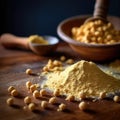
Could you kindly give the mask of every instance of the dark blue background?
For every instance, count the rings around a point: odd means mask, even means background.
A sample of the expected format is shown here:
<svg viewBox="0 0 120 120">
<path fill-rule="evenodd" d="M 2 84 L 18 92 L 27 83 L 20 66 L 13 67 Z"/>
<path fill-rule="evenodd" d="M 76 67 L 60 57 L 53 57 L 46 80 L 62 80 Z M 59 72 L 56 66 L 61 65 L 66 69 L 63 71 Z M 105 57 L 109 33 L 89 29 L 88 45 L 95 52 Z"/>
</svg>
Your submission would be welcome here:
<svg viewBox="0 0 120 120">
<path fill-rule="evenodd" d="M 17 35 L 22 36 L 27 36 L 33 34 L 37 34 L 42 35 L 46 34 L 53 35 L 57 35 L 56 30 L 57 26 L 62 20 L 72 16 L 79 15 L 87 14 L 91 14 L 93 13 L 94 5 L 95 0 L 1 0 L 0 3 L 1 15 L 0 20 L 1 18 L 0 26 L 1 24 L 0 30 L 0 34 L 7 32 Z M 110 0 L 109 13 L 107 14 L 111 15 L 118 16 L 120 17 L 120 0 Z"/>
</svg>

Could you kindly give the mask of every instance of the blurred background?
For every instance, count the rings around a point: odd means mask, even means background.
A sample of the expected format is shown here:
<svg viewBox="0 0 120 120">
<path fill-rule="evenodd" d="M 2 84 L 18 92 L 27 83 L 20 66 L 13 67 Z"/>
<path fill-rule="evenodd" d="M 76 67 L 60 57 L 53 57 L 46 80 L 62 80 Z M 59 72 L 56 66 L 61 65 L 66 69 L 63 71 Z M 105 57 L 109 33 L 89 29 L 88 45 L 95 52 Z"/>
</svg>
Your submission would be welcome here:
<svg viewBox="0 0 120 120">
<path fill-rule="evenodd" d="M 57 36 L 57 34 L 56 30 L 59 23 L 63 20 L 69 17 L 79 15 L 87 14 L 91 14 L 93 13 L 95 0 L 0 0 L 0 13 L 1 11 L 0 18 L 0 34 L 7 32 L 20 36 L 28 36 L 33 34 L 46 35 L 53 35 Z M 109 10 L 108 15 L 116 16 L 120 17 L 120 0 L 110 0 Z"/>
</svg>

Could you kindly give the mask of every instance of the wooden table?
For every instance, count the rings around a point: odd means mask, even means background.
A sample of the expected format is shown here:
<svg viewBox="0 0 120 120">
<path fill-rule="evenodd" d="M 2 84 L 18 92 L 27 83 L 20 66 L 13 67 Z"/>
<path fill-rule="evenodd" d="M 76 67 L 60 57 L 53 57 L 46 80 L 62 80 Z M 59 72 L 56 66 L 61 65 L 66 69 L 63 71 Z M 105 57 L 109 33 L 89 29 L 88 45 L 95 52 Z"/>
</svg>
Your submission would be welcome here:
<svg viewBox="0 0 120 120">
<path fill-rule="evenodd" d="M 41 68 L 47 63 L 48 59 L 59 59 L 61 55 L 64 55 L 68 57 L 66 58 L 72 58 L 76 60 L 80 60 L 80 55 L 72 51 L 68 45 L 64 43 L 60 43 L 57 50 L 55 52 L 48 56 L 39 56 L 35 54 L 30 51 L 14 50 L 8 50 L 0 46 L 0 53 L 1 51 L 0 58 L 0 120 L 51 120 L 60 120 L 64 119 L 69 120 L 105 120 L 103 119 L 112 120 L 116 120 L 120 119 L 120 105 L 119 103 L 115 103 L 111 100 L 102 100 L 97 102 L 93 102 L 89 101 L 89 106 L 90 110 L 84 112 L 78 109 L 78 102 L 66 102 L 63 97 L 58 98 L 60 102 L 63 102 L 67 104 L 67 110 L 63 112 L 57 112 L 58 105 L 54 105 L 49 107 L 51 108 L 45 110 L 39 107 L 39 103 L 43 100 L 44 100 L 48 101 L 49 97 L 47 96 L 38 100 L 32 100 L 36 102 L 37 106 L 37 110 L 33 112 L 32 112 L 28 110 L 23 110 L 23 106 L 25 105 L 23 101 L 23 98 L 28 95 L 30 95 L 27 90 L 25 86 L 26 81 L 30 80 L 34 83 L 39 83 L 40 78 L 36 75 L 27 75 L 26 76 L 25 71 L 28 67 L 32 69 L 34 73 L 36 73 L 40 72 Z M 14 98 L 15 102 L 15 105 L 11 107 L 6 104 L 6 99 L 10 97 L 10 95 L 7 90 L 7 88 L 11 85 L 12 85 L 16 87 L 20 94 L 20 97 Z"/>
</svg>

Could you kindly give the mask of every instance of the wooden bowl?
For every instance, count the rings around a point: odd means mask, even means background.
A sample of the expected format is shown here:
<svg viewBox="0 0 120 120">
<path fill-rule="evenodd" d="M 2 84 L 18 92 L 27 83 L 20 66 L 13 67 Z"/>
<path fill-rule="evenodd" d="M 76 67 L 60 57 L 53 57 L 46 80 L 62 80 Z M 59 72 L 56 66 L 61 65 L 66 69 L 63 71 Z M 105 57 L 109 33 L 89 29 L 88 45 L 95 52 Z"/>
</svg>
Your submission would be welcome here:
<svg viewBox="0 0 120 120">
<path fill-rule="evenodd" d="M 81 16 L 74 16 L 64 20 L 58 25 L 57 29 L 57 33 L 60 38 L 64 41 L 68 43 L 71 48 L 76 52 L 79 53 L 80 57 L 87 60 L 98 61 L 106 61 L 115 59 L 119 57 L 120 57 L 120 42 L 118 43 L 106 45 L 107 44 L 96 44 L 84 43 L 76 41 L 70 36 L 72 36 L 71 31 L 72 27 L 78 27 L 83 24 L 86 19 L 92 16 L 90 15 L 85 15 Z M 114 25 L 117 30 L 120 30 L 120 18 L 113 16 L 108 16 L 108 21 L 110 21 Z"/>
</svg>

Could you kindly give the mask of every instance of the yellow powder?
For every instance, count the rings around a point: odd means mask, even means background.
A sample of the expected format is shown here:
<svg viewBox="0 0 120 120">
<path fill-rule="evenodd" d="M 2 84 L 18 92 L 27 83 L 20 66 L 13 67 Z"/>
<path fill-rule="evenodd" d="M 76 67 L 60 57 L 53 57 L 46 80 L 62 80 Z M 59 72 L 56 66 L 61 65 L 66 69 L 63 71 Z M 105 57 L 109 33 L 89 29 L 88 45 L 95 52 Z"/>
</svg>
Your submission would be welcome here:
<svg viewBox="0 0 120 120">
<path fill-rule="evenodd" d="M 98 95 L 102 92 L 112 93 L 111 92 L 119 91 L 120 89 L 120 80 L 117 79 L 109 75 L 108 75 L 102 71 L 102 70 L 98 68 L 96 64 L 92 62 L 89 62 L 82 60 L 72 65 L 67 67 L 64 71 L 60 72 L 54 72 L 47 75 L 47 79 L 46 83 L 45 83 L 48 88 L 53 90 L 55 89 L 59 89 L 61 94 L 68 95 L 72 95 L 76 97 L 77 98 L 79 98 L 79 93 L 81 92 L 85 92 L 86 96 L 89 97 L 93 97 L 100 96 Z"/>
<path fill-rule="evenodd" d="M 29 42 L 40 44 L 48 44 L 48 41 L 46 40 L 41 36 L 35 35 L 31 35 L 28 40 L 29 40 Z"/>
</svg>

